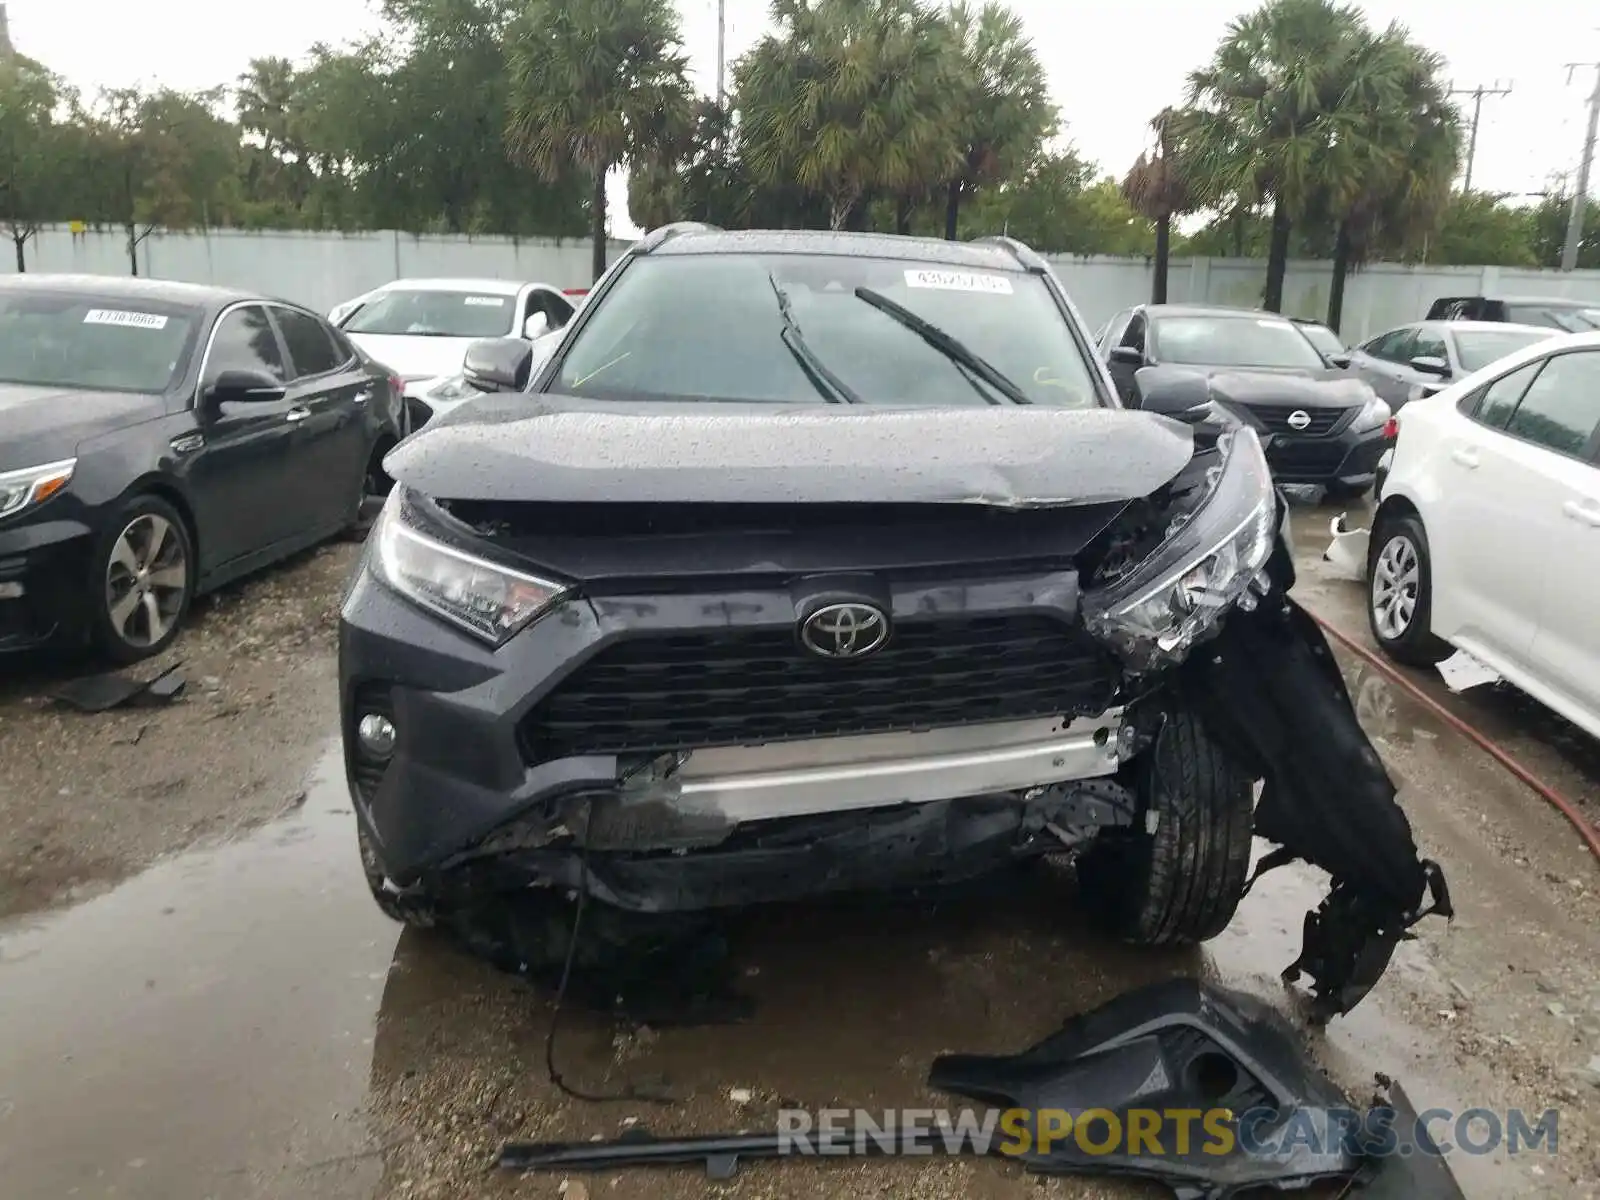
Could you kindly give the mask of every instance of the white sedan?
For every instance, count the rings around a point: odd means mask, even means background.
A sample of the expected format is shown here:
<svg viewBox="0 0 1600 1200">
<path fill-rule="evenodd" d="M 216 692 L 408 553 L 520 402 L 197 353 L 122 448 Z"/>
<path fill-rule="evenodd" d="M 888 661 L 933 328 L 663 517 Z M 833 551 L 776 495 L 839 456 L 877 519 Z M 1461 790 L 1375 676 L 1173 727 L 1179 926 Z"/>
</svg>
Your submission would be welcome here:
<svg viewBox="0 0 1600 1200">
<path fill-rule="evenodd" d="M 427 395 L 460 372 L 467 346 L 482 338 L 521 337 L 531 341 L 565 327 L 582 292 L 569 295 L 553 285 L 492 279 L 402 279 L 336 306 L 329 318 L 369 355 L 395 371 L 404 381 L 414 427 L 426 422 L 434 413 Z"/>
<path fill-rule="evenodd" d="M 1577 334 L 1541 341 L 1500 360 L 1429 397 L 1413 401 L 1396 414 L 1397 440 L 1366 553 L 1370 626 L 1380 646 L 1396 660 L 1415 665 L 1439 663 L 1459 649 L 1591 734 L 1600 738 L 1600 533 L 1600 334 Z"/>
</svg>

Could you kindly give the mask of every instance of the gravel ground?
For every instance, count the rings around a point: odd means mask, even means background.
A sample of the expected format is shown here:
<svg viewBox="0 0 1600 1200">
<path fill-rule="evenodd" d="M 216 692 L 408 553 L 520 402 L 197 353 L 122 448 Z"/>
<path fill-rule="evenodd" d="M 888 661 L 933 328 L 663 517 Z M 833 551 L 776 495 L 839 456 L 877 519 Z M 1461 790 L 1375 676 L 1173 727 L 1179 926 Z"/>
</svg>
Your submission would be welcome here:
<svg viewBox="0 0 1600 1200">
<path fill-rule="evenodd" d="M 0 1028 L 30 1031 L 0 1042 L 0 1171 L 7 1196 L 459 1198 L 492 1196 L 821 1198 L 850 1197 L 1160 1196 L 1163 1190 L 1091 1180 L 1035 1180 L 997 1162 L 755 1163 L 714 1187 L 694 1170 L 505 1178 L 485 1166 L 505 1138 L 589 1138 L 644 1124 L 660 1134 L 763 1127 L 782 1104 L 876 1107 L 934 1104 L 923 1082 L 929 1060 L 942 1051 L 1008 1052 L 1026 1047 L 1070 1015 L 1158 977 L 1193 973 L 1257 993 L 1297 1013 L 1276 972 L 1297 952 L 1301 916 L 1323 893 L 1317 873 L 1290 869 L 1265 877 L 1222 938 L 1189 953 L 1144 953 L 1101 941 L 1081 923 L 1069 876 L 1035 871 L 996 891 L 926 902 L 809 905 L 751 914 L 730 926 L 731 959 L 755 1013 L 748 1022 L 695 1029 L 631 1027 L 579 1010 L 562 1016 L 560 1068 L 591 1089 L 664 1079 L 681 1104 L 572 1102 L 548 1084 L 543 1061 L 552 997 L 470 958 L 441 938 L 398 929 L 375 913 L 356 868 L 350 813 L 335 750 L 333 618 L 356 548 L 336 544 L 232 589 L 207 604 L 177 647 L 191 692 L 172 708 L 85 717 L 44 700 L 57 677 L 38 671 L 0 692 L 0 913 L 19 918 L 0 924 Z M 1369 1000 L 1309 1042 L 1317 1061 L 1358 1098 L 1379 1070 L 1401 1077 L 1419 1106 L 1560 1108 L 1560 1154 L 1454 1161 L 1469 1197 L 1600 1194 L 1600 874 L 1551 810 L 1366 664 L 1344 658 L 1363 719 L 1397 778 L 1425 851 L 1445 863 L 1460 913 L 1454 924 L 1426 921 Z M 1529 703 L 1495 692 L 1453 698 L 1425 679 L 1426 689 L 1490 732 L 1539 775 L 1592 807 L 1600 796 L 1595 747 Z M 1364 637 L 1358 588 L 1331 578 L 1317 561 L 1330 511 L 1299 515 L 1303 600 L 1338 627 Z"/>
</svg>

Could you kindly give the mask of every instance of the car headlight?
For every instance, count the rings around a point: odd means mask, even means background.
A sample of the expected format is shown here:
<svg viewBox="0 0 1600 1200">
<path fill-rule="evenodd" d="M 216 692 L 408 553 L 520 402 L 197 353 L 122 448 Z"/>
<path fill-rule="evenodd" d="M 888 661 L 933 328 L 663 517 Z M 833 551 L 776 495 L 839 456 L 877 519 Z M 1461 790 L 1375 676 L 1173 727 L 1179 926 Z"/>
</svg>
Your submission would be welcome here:
<svg viewBox="0 0 1600 1200">
<path fill-rule="evenodd" d="M 552 608 L 568 591 L 568 586 L 479 558 L 427 535 L 406 522 L 404 488 L 393 489 L 371 534 L 372 543 L 369 564 L 380 580 L 409 601 L 497 647 Z"/>
<path fill-rule="evenodd" d="M 1365 432 L 1385 425 L 1392 414 L 1390 407 L 1384 400 L 1374 395 L 1367 402 L 1360 411 L 1352 425 L 1352 432 Z"/>
<path fill-rule="evenodd" d="M 1132 670 L 1142 671 L 1181 661 L 1195 642 L 1213 630 L 1231 607 L 1254 605 L 1252 588 L 1264 592 L 1267 585 L 1263 572 L 1272 551 L 1277 527 L 1277 503 L 1266 459 L 1255 431 L 1242 426 L 1218 438 L 1221 463 L 1211 468 L 1210 491 L 1197 509 L 1145 561 L 1113 583 L 1083 595 L 1083 611 L 1088 631 L 1111 647 Z"/>
<path fill-rule="evenodd" d="M 66 488 L 75 471 L 76 459 L 69 459 L 35 467 L 0 473 L 0 518 L 5 518 L 46 500 Z"/>
</svg>

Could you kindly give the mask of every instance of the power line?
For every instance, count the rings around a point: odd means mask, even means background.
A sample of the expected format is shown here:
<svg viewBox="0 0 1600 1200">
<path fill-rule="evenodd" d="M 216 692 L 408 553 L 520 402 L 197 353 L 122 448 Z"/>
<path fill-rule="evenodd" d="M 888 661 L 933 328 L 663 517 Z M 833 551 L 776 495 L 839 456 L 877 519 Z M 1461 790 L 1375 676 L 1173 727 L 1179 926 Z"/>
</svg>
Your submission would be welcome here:
<svg viewBox="0 0 1600 1200">
<path fill-rule="evenodd" d="M 1463 192 L 1470 192 L 1481 113 L 1482 104 L 1485 97 L 1496 97 L 1510 95 L 1512 90 L 1509 84 L 1501 86 L 1497 80 L 1495 85 L 1491 87 L 1480 85 L 1474 88 L 1450 89 L 1450 95 L 1469 95 L 1473 97 L 1472 114 L 1463 185 Z"/>
<path fill-rule="evenodd" d="M 1590 97 L 1586 135 L 1578 170 L 1561 262 L 1561 271 L 1571 271 L 1576 268 L 1588 198 L 1587 194 L 1590 173 L 1594 157 L 1597 133 L 1600 128 L 1600 62 L 1567 64 L 1569 84 L 1577 69 L 1593 69 L 1596 73 L 1595 87 Z"/>
</svg>

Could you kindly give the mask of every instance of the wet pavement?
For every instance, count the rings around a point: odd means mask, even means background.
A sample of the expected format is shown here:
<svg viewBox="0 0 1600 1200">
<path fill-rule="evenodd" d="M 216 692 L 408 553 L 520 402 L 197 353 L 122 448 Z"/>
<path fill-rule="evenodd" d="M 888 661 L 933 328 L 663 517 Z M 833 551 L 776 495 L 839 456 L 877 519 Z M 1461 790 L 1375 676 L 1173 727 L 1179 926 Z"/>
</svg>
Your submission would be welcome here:
<svg viewBox="0 0 1600 1200">
<path fill-rule="evenodd" d="M 572 1082 L 607 1092 L 642 1081 L 665 1082 L 679 1104 L 579 1103 L 548 1084 L 543 1059 L 551 996 L 467 957 L 441 938 L 399 928 L 375 912 L 357 868 L 351 811 L 332 744 L 306 740 L 304 803 L 251 833 L 166 860 L 99 896 L 0 923 L 0 1193 L 16 1200 L 66 1196 L 156 1198 L 557 1196 L 561 1176 L 498 1177 L 486 1165 L 503 1139 L 612 1136 L 634 1121 L 664 1133 L 770 1126 L 779 1106 L 929 1106 L 923 1076 L 936 1053 L 1021 1050 L 1074 1013 L 1170 973 L 1200 974 L 1298 1008 L 1276 974 L 1298 951 L 1300 920 L 1323 894 L 1320 873 L 1292 868 L 1264 877 L 1225 934 L 1200 950 L 1158 954 L 1105 943 L 1082 924 L 1068 876 L 1038 869 L 936 901 L 842 901 L 750 913 L 728 930 L 740 989 L 755 1003 L 749 1022 L 692 1029 L 638 1029 L 580 1011 L 564 1012 L 556 1055 Z M 1600 1195 L 1600 1075 L 1586 1066 L 1600 1050 L 1600 872 L 1556 813 L 1369 666 L 1340 653 L 1364 722 L 1392 768 L 1425 851 L 1445 864 L 1460 915 L 1452 925 L 1428 919 L 1366 1003 L 1310 1040 L 1319 1062 L 1359 1100 L 1367 1097 L 1375 1070 L 1399 1077 L 1419 1107 L 1561 1109 L 1559 1154 L 1452 1160 L 1468 1196 Z M 752 1164 L 714 1194 L 735 1197 L 1157 1196 L 1164 1191 L 1092 1180 L 1035 1182 L 1001 1162 L 917 1162 Z M 1600 792 L 1588 745 L 1551 736 L 1552 720 L 1499 696 L 1447 698 L 1539 774 L 1591 805 Z M 1317 562 L 1331 510 L 1297 515 L 1304 602 L 1346 632 L 1365 638 L 1358 585 L 1328 579 Z M 708 1194 L 703 1174 L 677 1170 L 572 1176 L 565 1196 L 684 1197 Z"/>
</svg>

